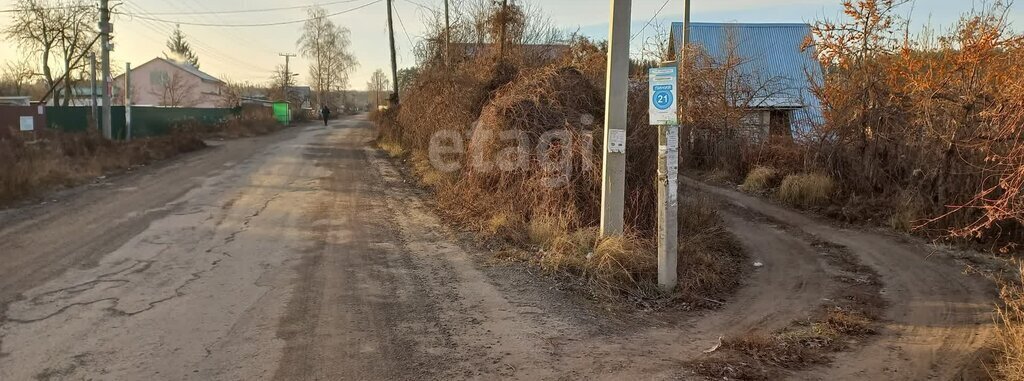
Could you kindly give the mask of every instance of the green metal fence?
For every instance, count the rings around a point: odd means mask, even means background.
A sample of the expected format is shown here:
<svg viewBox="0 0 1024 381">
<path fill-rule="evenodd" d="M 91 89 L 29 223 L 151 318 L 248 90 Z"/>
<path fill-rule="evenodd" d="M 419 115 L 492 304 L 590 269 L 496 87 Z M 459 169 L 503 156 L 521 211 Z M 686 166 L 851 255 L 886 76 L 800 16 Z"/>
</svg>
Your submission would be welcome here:
<svg viewBox="0 0 1024 381">
<path fill-rule="evenodd" d="M 211 126 L 222 122 L 236 111 L 228 108 L 180 108 L 131 106 L 132 138 L 138 138 L 168 135 L 173 127 L 187 123 L 192 122 L 207 126 Z M 47 127 L 67 132 L 84 132 L 89 125 L 90 107 L 47 107 Z M 125 106 L 111 106 L 112 121 L 112 132 L 115 138 L 124 139 L 126 135 Z M 99 119 L 102 126 L 102 111 Z"/>
</svg>

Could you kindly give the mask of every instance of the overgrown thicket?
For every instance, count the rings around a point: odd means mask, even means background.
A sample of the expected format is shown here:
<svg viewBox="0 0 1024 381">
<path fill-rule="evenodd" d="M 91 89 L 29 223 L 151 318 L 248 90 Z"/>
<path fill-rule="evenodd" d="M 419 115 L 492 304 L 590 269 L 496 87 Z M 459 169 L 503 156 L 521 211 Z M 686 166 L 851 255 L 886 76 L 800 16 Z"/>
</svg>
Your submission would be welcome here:
<svg viewBox="0 0 1024 381">
<path fill-rule="evenodd" d="M 905 1 L 885 0 L 847 4 L 847 22 L 819 22 L 815 27 L 815 46 L 827 68 L 825 82 L 818 92 L 825 106 L 826 123 L 813 131 L 818 147 L 812 151 L 814 161 L 838 179 L 850 196 L 879 196 L 900 201 L 898 211 L 907 212 L 917 221 L 937 217 L 926 227 L 953 231 L 956 235 L 996 239 L 1010 244 L 1024 240 L 1024 210 L 1020 195 L 1022 168 L 1022 123 L 1024 93 L 1019 91 L 1024 80 L 1022 36 L 1009 31 L 1007 16 L 1008 6 L 998 1 L 963 16 L 949 34 L 933 37 L 929 32 L 915 38 L 906 33 L 908 21 L 899 19 L 895 14 Z"/>
<path fill-rule="evenodd" d="M 998 250 L 1011 250 L 1024 240 L 1024 196 L 1020 195 L 1024 180 L 1024 106 L 1024 53 L 1022 35 L 1009 29 L 1008 4 L 997 0 L 969 12 L 941 36 L 928 27 L 920 33 L 911 33 L 911 21 L 900 17 L 911 4 L 905 0 L 844 1 L 845 17 L 816 22 L 804 48 L 822 62 L 823 80 L 814 77 L 814 95 L 821 101 L 824 120 L 794 130 L 793 136 L 773 134 L 766 139 L 749 139 L 740 122 L 749 90 L 770 87 L 770 83 L 750 81 L 729 70 L 748 57 L 730 57 L 708 69 L 692 67 L 685 87 L 694 101 L 687 115 L 694 130 L 692 146 L 684 148 L 684 160 L 693 167 L 725 171 L 738 180 L 750 173 L 750 185 L 794 204 L 816 208 L 830 216 L 849 221 L 871 221 L 935 237 L 948 236 L 965 237 Z"/>
<path fill-rule="evenodd" d="M 232 138 L 264 134 L 280 129 L 279 124 L 267 112 L 247 111 L 214 127 L 188 124 L 176 127 L 170 135 L 158 137 L 139 139 L 128 142 L 111 141 L 104 138 L 93 128 L 84 133 L 66 133 L 50 130 L 41 130 L 30 134 L 6 128 L 0 128 L 0 161 L 6 164 L 0 167 L 0 207 L 60 187 L 82 184 L 103 175 L 120 172 L 136 166 L 147 164 L 207 147 L 201 138 Z"/>
<path fill-rule="evenodd" d="M 415 79 L 403 88 L 401 107 L 378 115 L 381 146 L 394 154 L 406 154 L 422 183 L 435 190 L 440 210 L 459 223 L 491 237 L 540 249 L 526 257 L 547 269 L 579 275 L 600 289 L 642 298 L 655 295 L 656 263 L 654 235 L 656 211 L 656 131 L 646 123 L 646 76 L 635 77 L 629 96 L 630 106 L 627 146 L 626 235 L 599 239 L 604 98 L 605 47 L 578 36 L 551 47 L 558 35 L 534 8 L 511 6 L 505 9 L 480 1 L 455 18 L 448 45 L 443 22 L 433 23 L 436 28 L 419 50 L 421 66 Z M 699 296 L 728 290 L 736 284 L 740 251 L 706 200 L 684 199 L 681 203 L 681 295 L 697 301 Z"/>
</svg>

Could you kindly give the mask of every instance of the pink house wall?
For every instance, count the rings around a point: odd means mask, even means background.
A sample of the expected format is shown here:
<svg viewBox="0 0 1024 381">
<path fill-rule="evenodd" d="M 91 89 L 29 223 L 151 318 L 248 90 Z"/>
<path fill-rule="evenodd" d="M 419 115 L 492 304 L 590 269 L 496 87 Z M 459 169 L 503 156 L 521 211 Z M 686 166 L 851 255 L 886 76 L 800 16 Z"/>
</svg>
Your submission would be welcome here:
<svg viewBox="0 0 1024 381">
<path fill-rule="evenodd" d="M 157 58 L 131 70 L 132 105 L 149 106 L 170 106 L 164 103 L 163 91 L 165 87 L 159 78 L 171 78 L 176 74 L 179 82 L 178 89 L 190 89 L 189 94 L 183 97 L 184 101 L 179 107 L 216 108 L 221 106 L 221 99 L 222 83 L 209 82 L 162 59 Z M 113 88 L 114 104 L 124 104 L 122 93 L 124 82 L 124 74 L 115 78 Z"/>
</svg>

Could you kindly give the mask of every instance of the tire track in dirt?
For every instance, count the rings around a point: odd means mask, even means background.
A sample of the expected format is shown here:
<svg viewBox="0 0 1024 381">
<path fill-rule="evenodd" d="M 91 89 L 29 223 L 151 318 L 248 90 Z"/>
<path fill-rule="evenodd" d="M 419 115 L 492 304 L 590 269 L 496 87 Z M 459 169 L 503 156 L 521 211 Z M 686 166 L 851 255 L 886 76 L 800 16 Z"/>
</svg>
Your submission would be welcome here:
<svg viewBox="0 0 1024 381">
<path fill-rule="evenodd" d="M 979 361 L 993 335 L 992 305 L 995 301 L 994 286 L 979 277 L 966 275 L 952 259 L 930 254 L 927 249 L 918 244 L 897 242 L 893 237 L 879 233 L 837 228 L 819 220 L 738 192 L 710 186 L 689 180 L 683 180 L 689 185 L 716 196 L 738 206 L 780 222 L 823 241 L 843 246 L 861 262 L 878 273 L 883 284 L 882 295 L 889 303 L 879 337 L 860 349 L 837 355 L 832 366 L 801 373 L 797 378 L 819 380 L 842 379 L 885 379 L 890 380 L 943 379 L 986 379 Z"/>
</svg>

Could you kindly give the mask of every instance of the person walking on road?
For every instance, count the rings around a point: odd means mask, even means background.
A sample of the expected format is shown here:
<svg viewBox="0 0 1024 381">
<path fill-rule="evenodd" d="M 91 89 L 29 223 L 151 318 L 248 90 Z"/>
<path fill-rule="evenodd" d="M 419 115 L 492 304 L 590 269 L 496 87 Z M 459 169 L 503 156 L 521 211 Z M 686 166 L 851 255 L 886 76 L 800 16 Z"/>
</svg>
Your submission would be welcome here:
<svg viewBox="0 0 1024 381">
<path fill-rule="evenodd" d="M 321 111 L 322 116 L 324 123 L 325 127 L 326 126 L 328 125 L 328 121 L 330 114 L 330 109 L 325 105 L 323 105 Z"/>
</svg>

